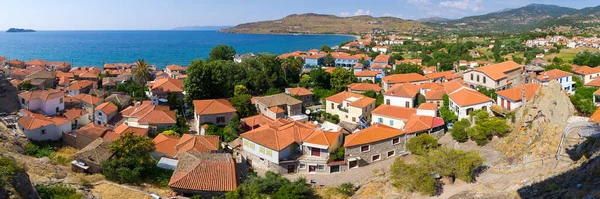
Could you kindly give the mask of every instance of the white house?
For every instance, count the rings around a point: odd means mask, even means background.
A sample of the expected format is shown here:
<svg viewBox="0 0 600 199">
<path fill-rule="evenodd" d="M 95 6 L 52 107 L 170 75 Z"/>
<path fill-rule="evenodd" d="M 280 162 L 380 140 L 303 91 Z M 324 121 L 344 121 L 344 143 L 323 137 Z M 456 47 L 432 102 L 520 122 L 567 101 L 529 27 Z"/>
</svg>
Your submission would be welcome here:
<svg viewBox="0 0 600 199">
<path fill-rule="evenodd" d="M 34 91 L 30 91 L 24 92 L 19 94 L 19 100 L 22 109 L 33 111 L 38 110 L 42 111 L 45 115 L 54 115 L 64 110 L 64 93 L 60 91 L 56 90 L 36 90 Z"/>
<path fill-rule="evenodd" d="M 470 113 L 476 110 L 485 110 L 489 112 L 490 108 L 493 104 L 493 99 L 490 98 L 475 90 L 466 87 L 462 87 L 449 94 L 450 105 L 449 106 L 452 111 L 457 115 L 459 120 L 469 117 Z"/>
<path fill-rule="evenodd" d="M 228 124 L 233 116 L 235 115 L 237 110 L 233 106 L 227 99 L 211 99 L 207 100 L 193 100 L 196 124 L 197 129 L 200 131 L 200 125 L 207 123 L 224 126 Z"/>
<path fill-rule="evenodd" d="M 341 121 L 355 124 L 360 122 L 360 118 L 368 118 L 371 112 L 375 107 L 375 99 L 364 96 L 363 95 L 345 91 L 326 98 L 326 112 L 334 115 L 338 115 Z"/>
<path fill-rule="evenodd" d="M 552 69 L 554 70 L 547 71 L 542 73 L 536 77 L 533 81 L 533 82 L 538 83 L 542 85 L 547 86 L 549 81 L 555 80 L 561 84 L 561 90 L 562 90 L 566 91 L 569 95 L 574 93 L 573 85 L 574 83 L 572 79 L 572 73 L 567 72 L 557 69 Z"/>
<path fill-rule="evenodd" d="M 375 52 L 379 52 L 385 54 L 388 52 L 388 47 L 386 46 L 375 46 L 371 48 L 373 49 L 372 50 Z"/>
<path fill-rule="evenodd" d="M 502 107 L 507 110 L 511 111 L 521 106 L 523 102 L 523 97 L 525 97 L 525 102 L 531 100 L 536 93 L 540 86 L 539 84 L 533 83 L 528 84 L 501 91 L 496 91 L 497 99 L 496 104 Z"/>
<path fill-rule="evenodd" d="M 100 125 L 105 125 L 117 114 L 118 108 L 118 107 L 111 102 L 105 102 L 95 107 L 94 114 L 94 123 Z"/>
<path fill-rule="evenodd" d="M 600 68 L 596 67 L 593 68 L 588 66 L 575 66 L 574 64 L 573 69 L 573 74 L 579 77 L 583 82 L 583 84 L 587 84 L 592 81 L 600 77 Z"/>
<path fill-rule="evenodd" d="M 383 104 L 372 111 L 372 119 L 371 124 L 381 123 L 389 126 L 394 128 L 402 130 L 408 121 L 411 115 L 416 114 L 417 110 L 413 108 L 409 108 L 384 104 Z"/>
<path fill-rule="evenodd" d="M 384 103 L 388 105 L 405 107 L 410 108 L 414 108 L 417 101 L 417 98 L 420 88 L 412 84 L 408 83 L 403 84 L 397 84 L 393 86 L 384 93 Z"/>
<path fill-rule="evenodd" d="M 60 140 L 63 133 L 71 132 L 72 128 L 71 124 L 71 120 L 64 117 L 58 116 L 54 116 L 48 117 L 38 114 L 33 113 L 26 116 L 22 117 L 17 121 L 18 125 L 18 129 L 29 139 L 37 141 L 54 140 Z"/>
</svg>

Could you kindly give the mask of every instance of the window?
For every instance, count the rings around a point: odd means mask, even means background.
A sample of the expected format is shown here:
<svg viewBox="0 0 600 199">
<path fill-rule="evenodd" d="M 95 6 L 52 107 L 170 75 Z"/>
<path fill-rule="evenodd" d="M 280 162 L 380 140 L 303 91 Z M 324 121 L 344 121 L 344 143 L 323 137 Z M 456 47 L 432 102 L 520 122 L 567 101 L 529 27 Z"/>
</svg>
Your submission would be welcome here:
<svg viewBox="0 0 600 199">
<path fill-rule="evenodd" d="M 393 126 L 394 125 L 394 121 L 392 120 L 390 120 L 389 123 L 390 126 Z"/>
<path fill-rule="evenodd" d="M 46 130 L 44 129 L 42 129 L 41 132 L 42 135 L 46 134 Z"/>
<path fill-rule="evenodd" d="M 59 107 L 56 107 L 55 110 L 57 112 L 59 112 Z"/>
<path fill-rule="evenodd" d="M 331 103 L 331 109 L 334 110 L 335 110 L 334 105 L 335 104 Z"/>
<path fill-rule="evenodd" d="M 400 143 L 399 140 L 400 142 L 400 138 L 396 138 L 392 139 L 392 145 L 396 145 Z"/>
<path fill-rule="evenodd" d="M 315 148 L 311 147 L 311 156 L 320 156 L 321 154 L 321 150 L 319 148 Z"/>
<path fill-rule="evenodd" d="M 386 104 L 389 105 L 390 105 L 390 99 L 386 99 Z"/>
<path fill-rule="evenodd" d="M 299 168 L 302 169 L 304 169 L 306 165 L 304 164 L 299 164 Z"/>
<path fill-rule="evenodd" d="M 408 102 L 405 102 L 405 107 L 410 108 L 410 102 L 406 101 Z"/>
<path fill-rule="evenodd" d="M 479 82 L 480 78 L 479 79 L 479 75 L 477 75 L 477 80 L 475 81 Z"/>
<path fill-rule="evenodd" d="M 99 121 L 97 121 L 97 124 L 100 125 L 102 123 Z"/>
<path fill-rule="evenodd" d="M 363 152 L 368 152 L 370 150 L 370 146 L 368 145 L 363 145 L 365 146 L 361 146 L 360 151 Z"/>
<path fill-rule="evenodd" d="M 486 81 L 486 77 L 483 77 L 483 82 L 485 85 Z"/>
<path fill-rule="evenodd" d="M 324 170 L 325 166 L 324 168 L 324 165 L 317 165 L 317 170 Z"/>
<path fill-rule="evenodd" d="M 244 139 L 243 141 L 243 145 L 247 147 L 249 146 L 248 142 L 249 141 Z"/>
<path fill-rule="evenodd" d="M 264 149 L 266 150 L 266 155 L 268 156 L 272 156 L 272 150 L 268 149 Z"/>
<path fill-rule="evenodd" d="M 63 103 L 63 99 L 65 98 L 60 98 L 59 103 L 63 104 L 61 103 Z"/>
<path fill-rule="evenodd" d="M 225 121 L 225 117 L 221 116 L 219 117 L 217 117 L 216 120 L 217 123 L 224 123 Z"/>
<path fill-rule="evenodd" d="M 388 152 L 387 153 L 387 157 L 391 157 L 395 155 L 395 151 L 393 150 Z"/>
<path fill-rule="evenodd" d="M 372 158 L 372 162 L 374 162 L 380 160 L 380 155 L 379 154 L 377 155 L 373 155 Z"/>
<path fill-rule="evenodd" d="M 470 77 L 471 80 L 473 80 L 473 76 L 475 75 L 471 74 Z"/>
<path fill-rule="evenodd" d="M 250 149 L 251 147 L 254 151 L 255 146 L 256 145 L 252 142 L 250 142 Z"/>
<path fill-rule="evenodd" d="M 356 117 L 352 117 L 352 121 L 355 122 L 356 122 Z"/>
<path fill-rule="evenodd" d="M 383 119 L 382 118 L 378 118 L 378 122 L 381 123 L 383 123 Z"/>
<path fill-rule="evenodd" d="M 21 103 L 24 104 L 25 104 L 25 99 L 21 99 Z"/>
<path fill-rule="evenodd" d="M 265 154 L 265 148 L 261 146 L 259 148 L 259 152 L 263 154 Z"/>
</svg>

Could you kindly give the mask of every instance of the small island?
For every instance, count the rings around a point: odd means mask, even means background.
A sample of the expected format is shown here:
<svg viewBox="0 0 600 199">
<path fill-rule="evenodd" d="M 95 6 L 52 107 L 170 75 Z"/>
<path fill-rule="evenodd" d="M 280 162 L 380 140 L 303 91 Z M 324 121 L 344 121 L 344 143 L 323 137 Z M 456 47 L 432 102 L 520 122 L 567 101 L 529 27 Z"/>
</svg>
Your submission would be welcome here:
<svg viewBox="0 0 600 199">
<path fill-rule="evenodd" d="M 36 32 L 35 30 L 29 29 L 12 28 L 11 28 L 6 31 L 7 32 L 11 33 L 20 32 Z"/>
</svg>

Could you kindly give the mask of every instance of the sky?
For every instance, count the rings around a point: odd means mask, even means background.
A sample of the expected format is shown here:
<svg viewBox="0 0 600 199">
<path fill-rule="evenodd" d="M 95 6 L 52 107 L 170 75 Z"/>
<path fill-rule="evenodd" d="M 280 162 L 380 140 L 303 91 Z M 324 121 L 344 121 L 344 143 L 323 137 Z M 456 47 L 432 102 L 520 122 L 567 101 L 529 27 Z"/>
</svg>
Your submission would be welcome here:
<svg viewBox="0 0 600 199">
<path fill-rule="evenodd" d="M 7 29 L 13 27 L 40 30 L 162 30 L 185 26 L 233 25 L 249 22 L 280 19 L 290 14 L 312 13 L 329 14 L 340 16 L 371 15 L 376 17 L 385 16 L 391 16 L 406 19 L 415 19 L 431 17 L 441 17 L 454 19 L 468 16 L 485 14 L 508 8 L 517 8 L 533 3 L 550 4 L 575 8 L 594 7 L 600 5 L 599 0 L 304 0 L 300 1 L 284 0 L 91 0 L 61 0 L 57 1 L 39 0 L 2 0 L 0 15 L 0 29 Z"/>
</svg>

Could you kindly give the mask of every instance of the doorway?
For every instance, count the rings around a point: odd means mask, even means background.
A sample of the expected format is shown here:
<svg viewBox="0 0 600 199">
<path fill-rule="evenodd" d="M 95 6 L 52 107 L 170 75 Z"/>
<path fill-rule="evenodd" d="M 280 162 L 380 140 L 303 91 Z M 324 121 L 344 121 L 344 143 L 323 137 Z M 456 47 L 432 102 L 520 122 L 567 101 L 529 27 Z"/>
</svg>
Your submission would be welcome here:
<svg viewBox="0 0 600 199">
<path fill-rule="evenodd" d="M 312 173 L 316 172 L 316 170 L 317 166 L 315 165 L 309 165 L 309 172 L 313 172 Z"/>
<path fill-rule="evenodd" d="M 295 165 L 287 165 L 287 173 L 295 173 Z"/>
</svg>

